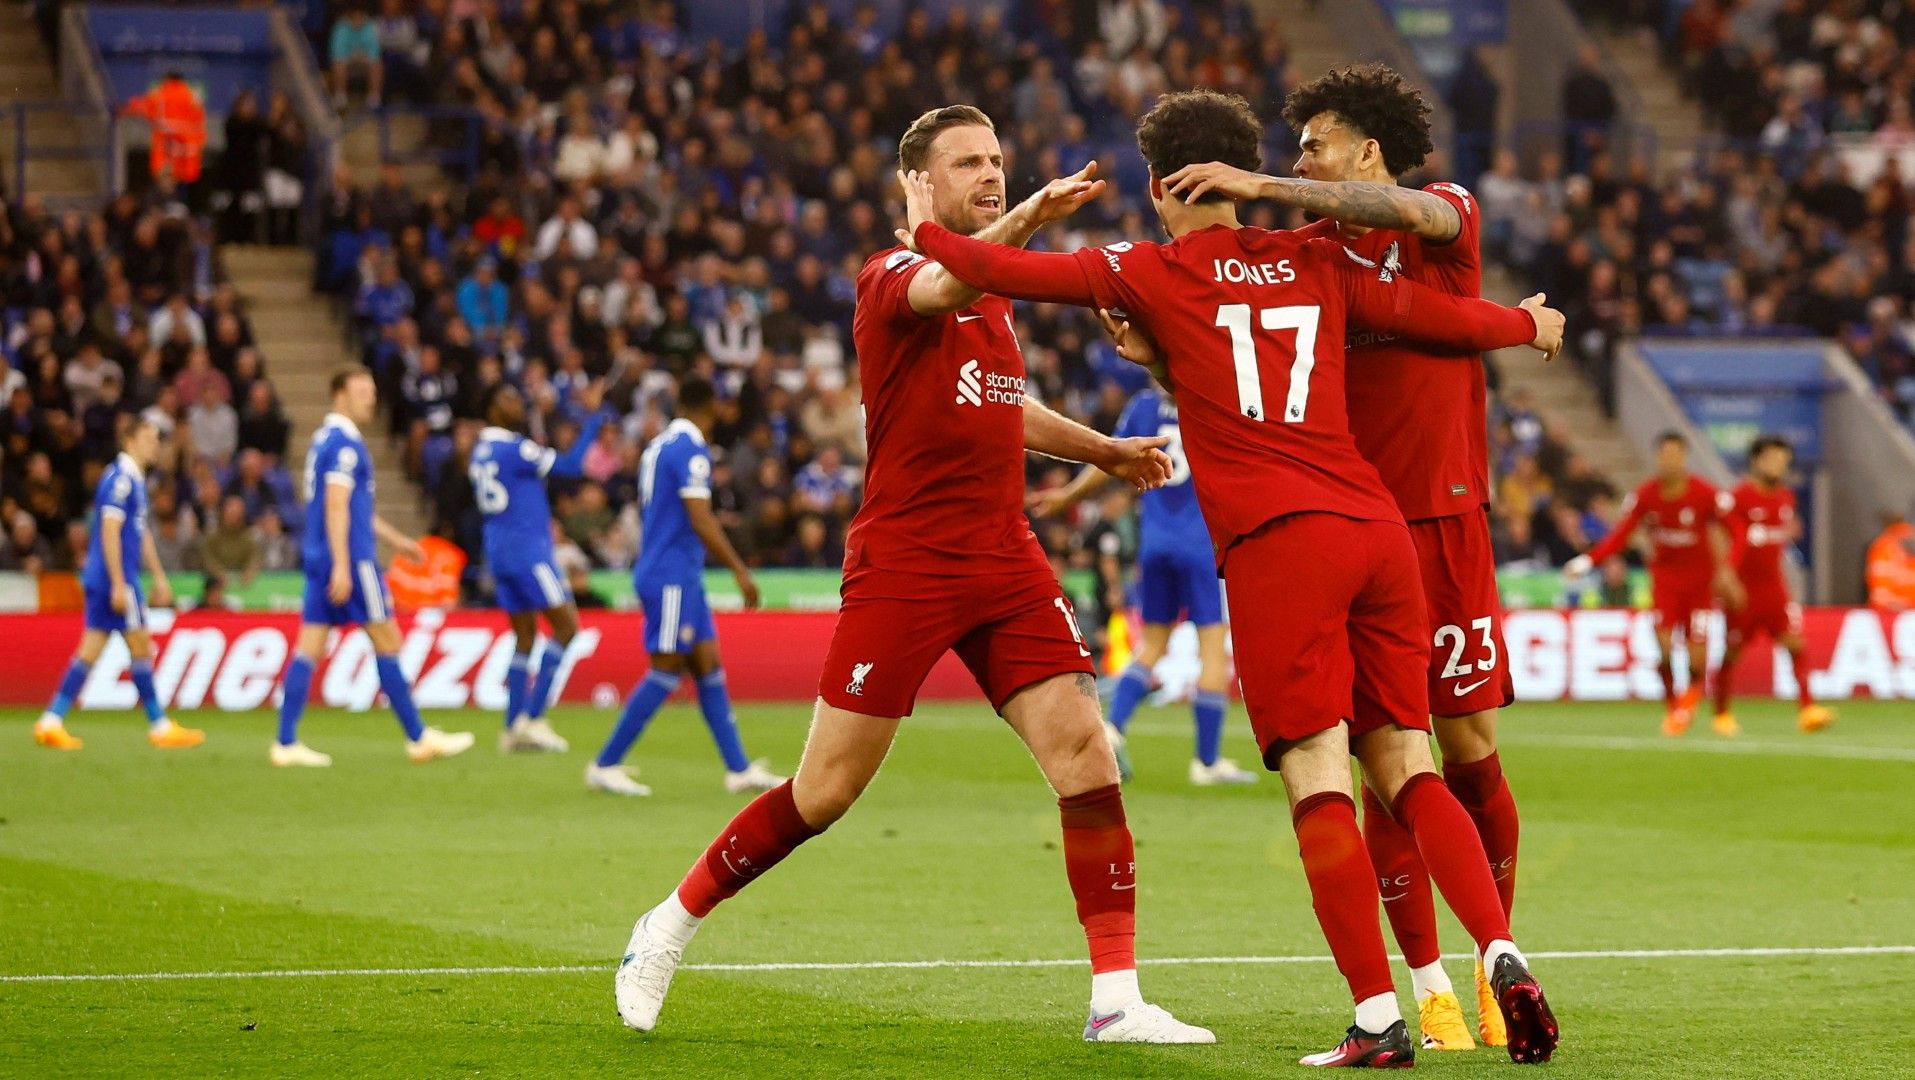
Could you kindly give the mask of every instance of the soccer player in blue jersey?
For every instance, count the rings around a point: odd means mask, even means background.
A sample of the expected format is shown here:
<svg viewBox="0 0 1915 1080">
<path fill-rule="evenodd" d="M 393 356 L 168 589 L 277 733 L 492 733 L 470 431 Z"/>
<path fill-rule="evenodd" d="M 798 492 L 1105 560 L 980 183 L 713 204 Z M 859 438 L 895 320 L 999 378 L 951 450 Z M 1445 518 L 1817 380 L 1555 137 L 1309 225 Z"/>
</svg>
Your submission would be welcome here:
<svg viewBox="0 0 1915 1080">
<path fill-rule="evenodd" d="M 634 569 L 634 584 L 645 613 L 644 632 L 652 669 L 629 694 L 616 726 L 586 776 L 588 788 L 634 797 L 651 793 L 620 765 L 632 745 L 687 672 L 696 679 L 700 709 L 726 766 L 726 789 L 733 793 L 768 791 L 784 782 L 760 761 L 751 761 L 742 746 L 719 658 L 714 627 L 702 580 L 707 551 L 731 570 L 748 609 L 757 607 L 760 595 L 750 572 L 725 535 L 711 508 L 711 457 L 706 442 L 716 420 L 714 387 L 702 378 L 688 377 L 678 387 L 677 417 L 643 452 L 639 475 L 642 547 Z"/>
<path fill-rule="evenodd" d="M 423 724 L 398 658 L 402 637 L 392 617 L 391 597 L 376 559 L 376 539 L 419 558 L 417 543 L 384 521 L 374 510 L 374 471 L 360 428 L 375 418 L 376 386 L 369 370 L 352 366 L 336 372 L 331 381 L 332 409 L 312 438 L 305 461 L 303 482 L 308 509 L 300 559 L 306 577 L 302 620 L 294 655 L 285 672 L 278 736 L 269 758 L 275 766 L 326 767 L 331 757 L 308 748 L 298 740 L 297 729 L 308 699 L 312 677 L 332 629 L 362 625 L 374 648 L 379 682 L 404 730 L 409 758 L 417 763 L 461 753 L 474 743 L 471 732 L 448 733 Z"/>
<path fill-rule="evenodd" d="M 1173 400 L 1153 387 L 1137 393 L 1119 420 L 1114 438 L 1165 437 L 1174 472 L 1165 486 L 1142 493 L 1138 577 L 1143 633 L 1139 648 L 1117 682 L 1109 708 L 1107 728 L 1127 780 L 1131 769 L 1123 747 L 1125 728 L 1150 687 L 1153 669 L 1165 654 L 1172 631 L 1181 619 L 1196 626 L 1201 665 L 1194 697 L 1195 753 L 1188 772 L 1190 783 L 1201 786 L 1256 783 L 1257 776 L 1220 754 L 1228 685 L 1222 593 L 1208 531 L 1197 502 Z M 1055 514 L 1102 490 L 1111 477 L 1096 468 L 1085 468 L 1070 484 L 1032 496 L 1032 509 L 1041 515 Z"/>
<path fill-rule="evenodd" d="M 118 632 L 125 640 L 131 659 L 131 677 L 149 722 L 148 739 L 156 747 L 167 749 L 196 747 L 205 739 L 202 731 L 180 727 L 165 715 L 155 687 L 152 665 L 153 646 L 148 627 L 146 600 L 138 575 L 142 564 L 153 574 L 155 604 L 169 607 L 172 599 L 170 583 L 159 561 L 147 523 L 148 501 L 145 473 L 158 459 L 161 442 L 157 428 L 147 419 L 135 418 L 125 423 L 119 456 L 104 471 L 95 494 L 88 550 L 82 573 L 85 617 L 83 637 L 53 700 L 34 727 L 37 744 L 59 750 L 81 750 L 84 741 L 66 731 L 64 720 L 111 635 Z"/>
<path fill-rule="evenodd" d="M 577 632 L 579 621 L 572 595 L 554 560 L 550 509 L 545 484 L 547 476 L 579 476 L 585 452 L 596 436 L 603 419 L 598 410 L 603 390 L 597 384 L 581 388 L 577 399 L 587 415 L 576 440 L 564 455 L 542 446 L 525 435 L 527 408 L 523 396 L 507 382 L 495 387 L 482 413 L 490 425 L 480 433 L 468 467 L 477 505 L 483 516 L 484 550 L 494 581 L 498 605 L 507 613 L 517 645 L 506 679 L 507 700 L 500 750 L 566 752 L 570 744 L 543 719 L 564 654 Z M 544 614 L 552 634 L 538 658 L 536 680 L 531 674 L 540 613 Z"/>
</svg>

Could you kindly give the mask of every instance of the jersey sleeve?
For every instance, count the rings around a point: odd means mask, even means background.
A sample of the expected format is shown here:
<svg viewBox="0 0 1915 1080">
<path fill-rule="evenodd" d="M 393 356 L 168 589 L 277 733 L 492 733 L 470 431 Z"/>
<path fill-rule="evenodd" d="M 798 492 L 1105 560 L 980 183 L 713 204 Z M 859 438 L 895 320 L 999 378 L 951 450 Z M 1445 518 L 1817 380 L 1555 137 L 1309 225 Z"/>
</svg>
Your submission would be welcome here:
<svg viewBox="0 0 1915 1080">
<path fill-rule="evenodd" d="M 521 463 L 514 468 L 529 468 L 538 478 L 543 479 L 551 473 L 557 458 L 557 452 L 548 447 L 542 447 L 531 439 L 520 437 L 518 444 L 516 458 Z"/>
<path fill-rule="evenodd" d="M 1623 503 L 1621 515 L 1609 533 L 1585 553 L 1593 562 L 1599 564 L 1621 552 L 1638 526 L 1643 513 L 1643 502 L 1640 491 L 1627 495 Z"/>
<path fill-rule="evenodd" d="M 711 500 L 710 480 L 711 458 L 707 448 L 686 441 L 686 449 L 674 464 L 674 478 L 680 498 Z"/>
<path fill-rule="evenodd" d="M 915 237 L 920 248 L 959 280 L 981 291 L 1014 299 L 1081 306 L 1098 306 L 1094 290 L 1080 268 L 1078 258 L 1073 255 L 1027 251 L 1005 245 L 988 243 L 955 234 L 930 221 L 919 226 Z"/>
<path fill-rule="evenodd" d="M 1369 263 L 1333 240 L 1312 240 L 1306 248 L 1315 264 L 1335 274 L 1347 306 L 1349 324 L 1373 330 L 1401 333 L 1429 343 L 1468 352 L 1481 352 L 1531 343 L 1536 337 L 1536 324 L 1528 312 L 1472 297 L 1452 296 L 1395 275 L 1377 274 Z"/>
<path fill-rule="evenodd" d="M 1155 271 L 1161 260 L 1161 251 L 1155 243 L 1121 241 L 1099 248 L 1082 248 L 1073 255 L 1094 299 L 1096 307 L 1122 313 L 1128 316 L 1141 316 L 1151 293 L 1151 281 L 1158 276 Z"/>
<path fill-rule="evenodd" d="M 358 485 L 361 455 L 358 449 L 348 442 L 332 441 L 321 453 L 318 466 L 328 485 L 339 486 L 351 489 Z"/>
<path fill-rule="evenodd" d="M 1421 190 L 1450 204 L 1458 213 L 1460 224 L 1458 235 L 1446 242 L 1424 241 L 1422 249 L 1425 261 L 1457 265 L 1480 266 L 1480 209 L 1472 193 L 1461 185 L 1447 181 L 1427 185 Z"/>
<path fill-rule="evenodd" d="M 116 472 L 111 481 L 102 486 L 97 509 L 102 519 L 111 520 L 125 520 L 136 515 L 135 482 L 132 476 L 124 472 Z"/>
<path fill-rule="evenodd" d="M 920 317 L 911 309 L 908 298 L 910 283 L 930 262 L 922 255 L 904 248 L 899 248 L 886 255 L 875 256 L 867 262 L 860 274 L 856 287 L 856 302 L 861 310 L 886 322 L 897 322 Z"/>
</svg>

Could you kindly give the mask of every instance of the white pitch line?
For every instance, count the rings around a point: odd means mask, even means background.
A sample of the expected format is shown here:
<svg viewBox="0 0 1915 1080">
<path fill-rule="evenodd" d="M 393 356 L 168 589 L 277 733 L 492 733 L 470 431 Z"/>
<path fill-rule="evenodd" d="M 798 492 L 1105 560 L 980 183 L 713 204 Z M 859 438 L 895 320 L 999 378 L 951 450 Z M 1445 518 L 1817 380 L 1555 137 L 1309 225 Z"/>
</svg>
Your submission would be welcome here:
<svg viewBox="0 0 1915 1080">
<path fill-rule="evenodd" d="M 588 965 L 496 966 L 121 973 L 0 975 L 0 983 L 50 983 L 321 978 L 579 974 L 610 972 L 612 963 Z M 725 973 L 816 972 L 903 970 L 1024 969 L 1083 967 L 1088 961 L 1077 959 L 922 960 L 894 961 L 734 963 L 686 964 L 681 971 Z M 1731 958 L 1752 957 L 1915 955 L 1915 945 L 1873 946 L 1712 948 L 1696 949 L 1637 949 L 1528 952 L 1530 958 L 1551 960 Z M 1236 966 L 1332 963 L 1333 957 L 1320 955 L 1139 958 L 1140 966 Z M 1471 959 L 1472 953 L 1447 954 L 1448 959 Z"/>
</svg>

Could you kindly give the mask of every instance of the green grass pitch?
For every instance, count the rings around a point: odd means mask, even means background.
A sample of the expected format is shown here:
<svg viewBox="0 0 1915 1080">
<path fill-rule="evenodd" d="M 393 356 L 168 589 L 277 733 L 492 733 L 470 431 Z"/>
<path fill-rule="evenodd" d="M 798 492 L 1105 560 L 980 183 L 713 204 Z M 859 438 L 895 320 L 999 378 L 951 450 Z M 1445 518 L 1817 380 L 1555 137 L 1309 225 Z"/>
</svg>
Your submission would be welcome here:
<svg viewBox="0 0 1915 1080">
<path fill-rule="evenodd" d="M 1132 742 L 1141 778 L 1125 791 L 1140 854 L 1140 948 L 1146 994 L 1219 1034 L 1214 1048 L 1094 1047 L 1079 1042 L 1088 984 L 1058 849 L 1055 806 L 1021 747 L 981 706 L 930 706 L 907 724 L 886 768 L 853 815 L 713 916 L 688 954 L 688 964 L 945 960 L 1069 960 L 1069 966 L 681 972 L 656 1033 L 640 1037 L 615 1019 L 611 971 L 636 915 L 665 892 L 743 798 L 724 795 L 717 762 L 693 707 L 678 702 L 663 712 L 634 755 L 656 796 L 628 801 L 584 791 L 581 772 L 611 715 L 566 708 L 555 722 L 575 743 L 569 755 L 500 758 L 491 715 L 437 714 L 429 722 L 480 731 L 479 748 L 451 762 L 409 766 L 389 714 L 314 713 L 303 733 L 337 760 L 331 771 L 269 769 L 267 714 L 183 716 L 210 731 L 200 751 L 154 752 L 131 716 L 79 716 L 85 751 L 63 755 L 33 747 L 24 710 L 0 715 L 0 1076 L 1242 1077 L 1303 1075 L 1294 1060 L 1339 1038 L 1350 1006 L 1336 970 L 1325 961 L 1149 964 L 1161 958 L 1322 957 L 1279 787 L 1199 791 L 1186 786 L 1187 712 L 1146 708 Z M 1615 951 L 1915 946 L 1915 709 L 1853 702 L 1830 732 L 1802 737 L 1784 705 L 1744 703 L 1745 738 L 1726 746 L 1704 731 L 1672 744 L 1655 737 L 1656 709 L 1638 705 L 1526 705 L 1505 721 L 1504 758 L 1525 817 L 1516 930 L 1528 951 L 1584 954 L 1535 960 L 1566 1030 L 1550 1074 L 1565 1077 L 1908 1077 L 1915 955 L 1901 953 L 1625 957 Z M 743 707 L 748 746 L 788 771 L 802 741 L 805 706 Z M 315 970 L 337 975 L 21 982 L 15 976 Z M 1497 1051 L 1419 1056 L 1417 1069 L 1471 1076 L 1515 1068 Z M 575 968 L 586 970 L 422 973 L 422 968 Z M 1228 752 L 1252 758 L 1239 711 Z M 1468 947 L 1446 914 L 1446 945 Z"/>
</svg>

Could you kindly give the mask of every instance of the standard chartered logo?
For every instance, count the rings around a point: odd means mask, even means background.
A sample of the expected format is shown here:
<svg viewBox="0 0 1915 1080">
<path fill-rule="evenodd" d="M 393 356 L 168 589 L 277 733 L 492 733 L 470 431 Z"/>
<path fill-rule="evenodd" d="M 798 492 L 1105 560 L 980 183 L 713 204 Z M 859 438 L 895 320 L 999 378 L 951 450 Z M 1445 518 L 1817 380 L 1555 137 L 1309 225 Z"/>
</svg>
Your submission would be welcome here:
<svg viewBox="0 0 1915 1080">
<path fill-rule="evenodd" d="M 1017 376 L 981 372 L 979 362 L 972 358 L 960 370 L 957 382 L 955 404 L 981 407 L 987 401 L 996 404 L 1003 404 L 1021 407 L 1024 399 L 1024 378 Z"/>
<path fill-rule="evenodd" d="M 982 388 L 978 360 L 971 359 L 961 368 L 958 379 L 956 403 L 982 407 Z"/>
</svg>

